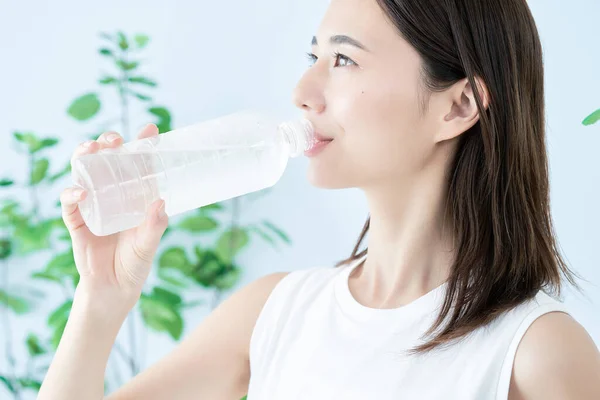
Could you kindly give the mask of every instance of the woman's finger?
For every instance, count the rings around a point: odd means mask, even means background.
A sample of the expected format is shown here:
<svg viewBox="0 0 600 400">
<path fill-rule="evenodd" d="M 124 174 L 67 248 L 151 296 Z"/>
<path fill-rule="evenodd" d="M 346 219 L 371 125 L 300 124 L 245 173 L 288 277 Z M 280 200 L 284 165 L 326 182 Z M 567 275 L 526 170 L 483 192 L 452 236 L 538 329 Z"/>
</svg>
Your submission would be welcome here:
<svg viewBox="0 0 600 400">
<path fill-rule="evenodd" d="M 71 165 L 73 165 L 73 161 L 77 158 L 87 154 L 91 154 L 99 151 L 101 147 L 99 143 L 93 140 L 89 140 L 80 144 L 75 150 L 72 155 L 71 161 Z"/>
<path fill-rule="evenodd" d="M 79 210 L 78 203 L 86 198 L 87 193 L 83 188 L 71 187 L 66 189 L 61 193 L 60 197 L 62 216 L 64 222 L 71 235 L 72 238 L 80 231 L 87 228 Z"/>
<path fill-rule="evenodd" d="M 138 139 L 142 139 L 150 137 L 157 136 L 159 133 L 158 127 L 154 124 L 150 123 L 151 124 L 148 124 L 140 131 L 138 135 Z"/>
<path fill-rule="evenodd" d="M 116 132 L 112 131 L 107 131 L 109 132 L 105 132 L 99 136 L 97 141 L 102 149 L 107 148 L 112 148 L 117 147 L 123 144 L 123 137 Z"/>
<path fill-rule="evenodd" d="M 144 222 L 136 228 L 134 248 L 135 247 L 137 256 L 144 261 L 151 262 L 162 237 L 168 225 L 169 219 L 165 211 L 165 204 L 164 200 L 158 200 L 151 204 L 148 208 Z"/>
</svg>

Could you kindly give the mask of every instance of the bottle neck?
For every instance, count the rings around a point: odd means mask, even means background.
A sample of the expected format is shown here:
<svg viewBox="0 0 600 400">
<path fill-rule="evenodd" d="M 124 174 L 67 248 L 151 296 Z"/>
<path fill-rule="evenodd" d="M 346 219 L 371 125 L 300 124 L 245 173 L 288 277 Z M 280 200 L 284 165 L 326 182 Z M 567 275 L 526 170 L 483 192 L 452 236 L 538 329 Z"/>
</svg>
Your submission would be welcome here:
<svg viewBox="0 0 600 400">
<path fill-rule="evenodd" d="M 310 148 L 314 135 L 314 129 L 309 121 L 304 119 L 302 120 L 285 122 L 279 125 L 278 129 L 285 143 L 289 144 L 290 153 L 290 157 L 296 157 L 302 154 Z"/>
</svg>

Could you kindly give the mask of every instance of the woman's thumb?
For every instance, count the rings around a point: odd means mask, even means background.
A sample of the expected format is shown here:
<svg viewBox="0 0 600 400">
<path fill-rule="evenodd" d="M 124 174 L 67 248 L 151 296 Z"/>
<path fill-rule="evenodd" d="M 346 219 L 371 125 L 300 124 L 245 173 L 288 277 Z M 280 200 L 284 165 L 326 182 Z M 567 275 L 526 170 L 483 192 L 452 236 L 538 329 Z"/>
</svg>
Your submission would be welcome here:
<svg viewBox="0 0 600 400">
<path fill-rule="evenodd" d="M 165 211 L 165 203 L 163 200 L 159 200 L 150 205 L 144 222 L 137 228 L 136 237 L 136 243 L 140 253 L 139 255 L 144 258 L 148 258 L 144 261 L 152 261 L 153 258 L 160 241 L 168 225 L 168 217 Z"/>
</svg>

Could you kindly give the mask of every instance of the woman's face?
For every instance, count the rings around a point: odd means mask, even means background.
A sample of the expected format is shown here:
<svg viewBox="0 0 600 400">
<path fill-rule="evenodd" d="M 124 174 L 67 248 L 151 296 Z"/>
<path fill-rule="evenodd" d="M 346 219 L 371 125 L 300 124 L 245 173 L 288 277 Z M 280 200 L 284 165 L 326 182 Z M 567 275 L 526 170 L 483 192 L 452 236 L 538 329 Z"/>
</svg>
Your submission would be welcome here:
<svg viewBox="0 0 600 400">
<path fill-rule="evenodd" d="M 313 63 L 300 80 L 294 92 L 294 102 L 301 109 L 321 136 L 334 139 L 310 160 L 309 179 L 317 187 L 340 188 L 354 187 L 365 188 L 404 181 L 426 167 L 435 148 L 433 133 L 438 122 L 431 112 L 423 117 L 419 105 L 424 94 L 420 81 L 420 56 L 399 34 L 375 0 L 332 0 L 312 45 Z"/>
</svg>

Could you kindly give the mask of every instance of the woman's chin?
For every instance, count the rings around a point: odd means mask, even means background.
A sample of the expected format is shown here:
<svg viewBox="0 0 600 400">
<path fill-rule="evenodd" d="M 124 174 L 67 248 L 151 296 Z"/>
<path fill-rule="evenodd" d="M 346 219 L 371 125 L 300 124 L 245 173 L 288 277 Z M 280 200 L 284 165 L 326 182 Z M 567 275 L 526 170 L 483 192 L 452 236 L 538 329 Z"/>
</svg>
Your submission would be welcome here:
<svg viewBox="0 0 600 400">
<path fill-rule="evenodd" d="M 315 168 L 311 165 L 308 171 L 307 178 L 310 184 L 315 187 L 325 189 L 342 189 L 352 187 L 348 179 L 346 179 L 338 174 L 331 170 L 326 170 L 322 168 Z"/>
</svg>

